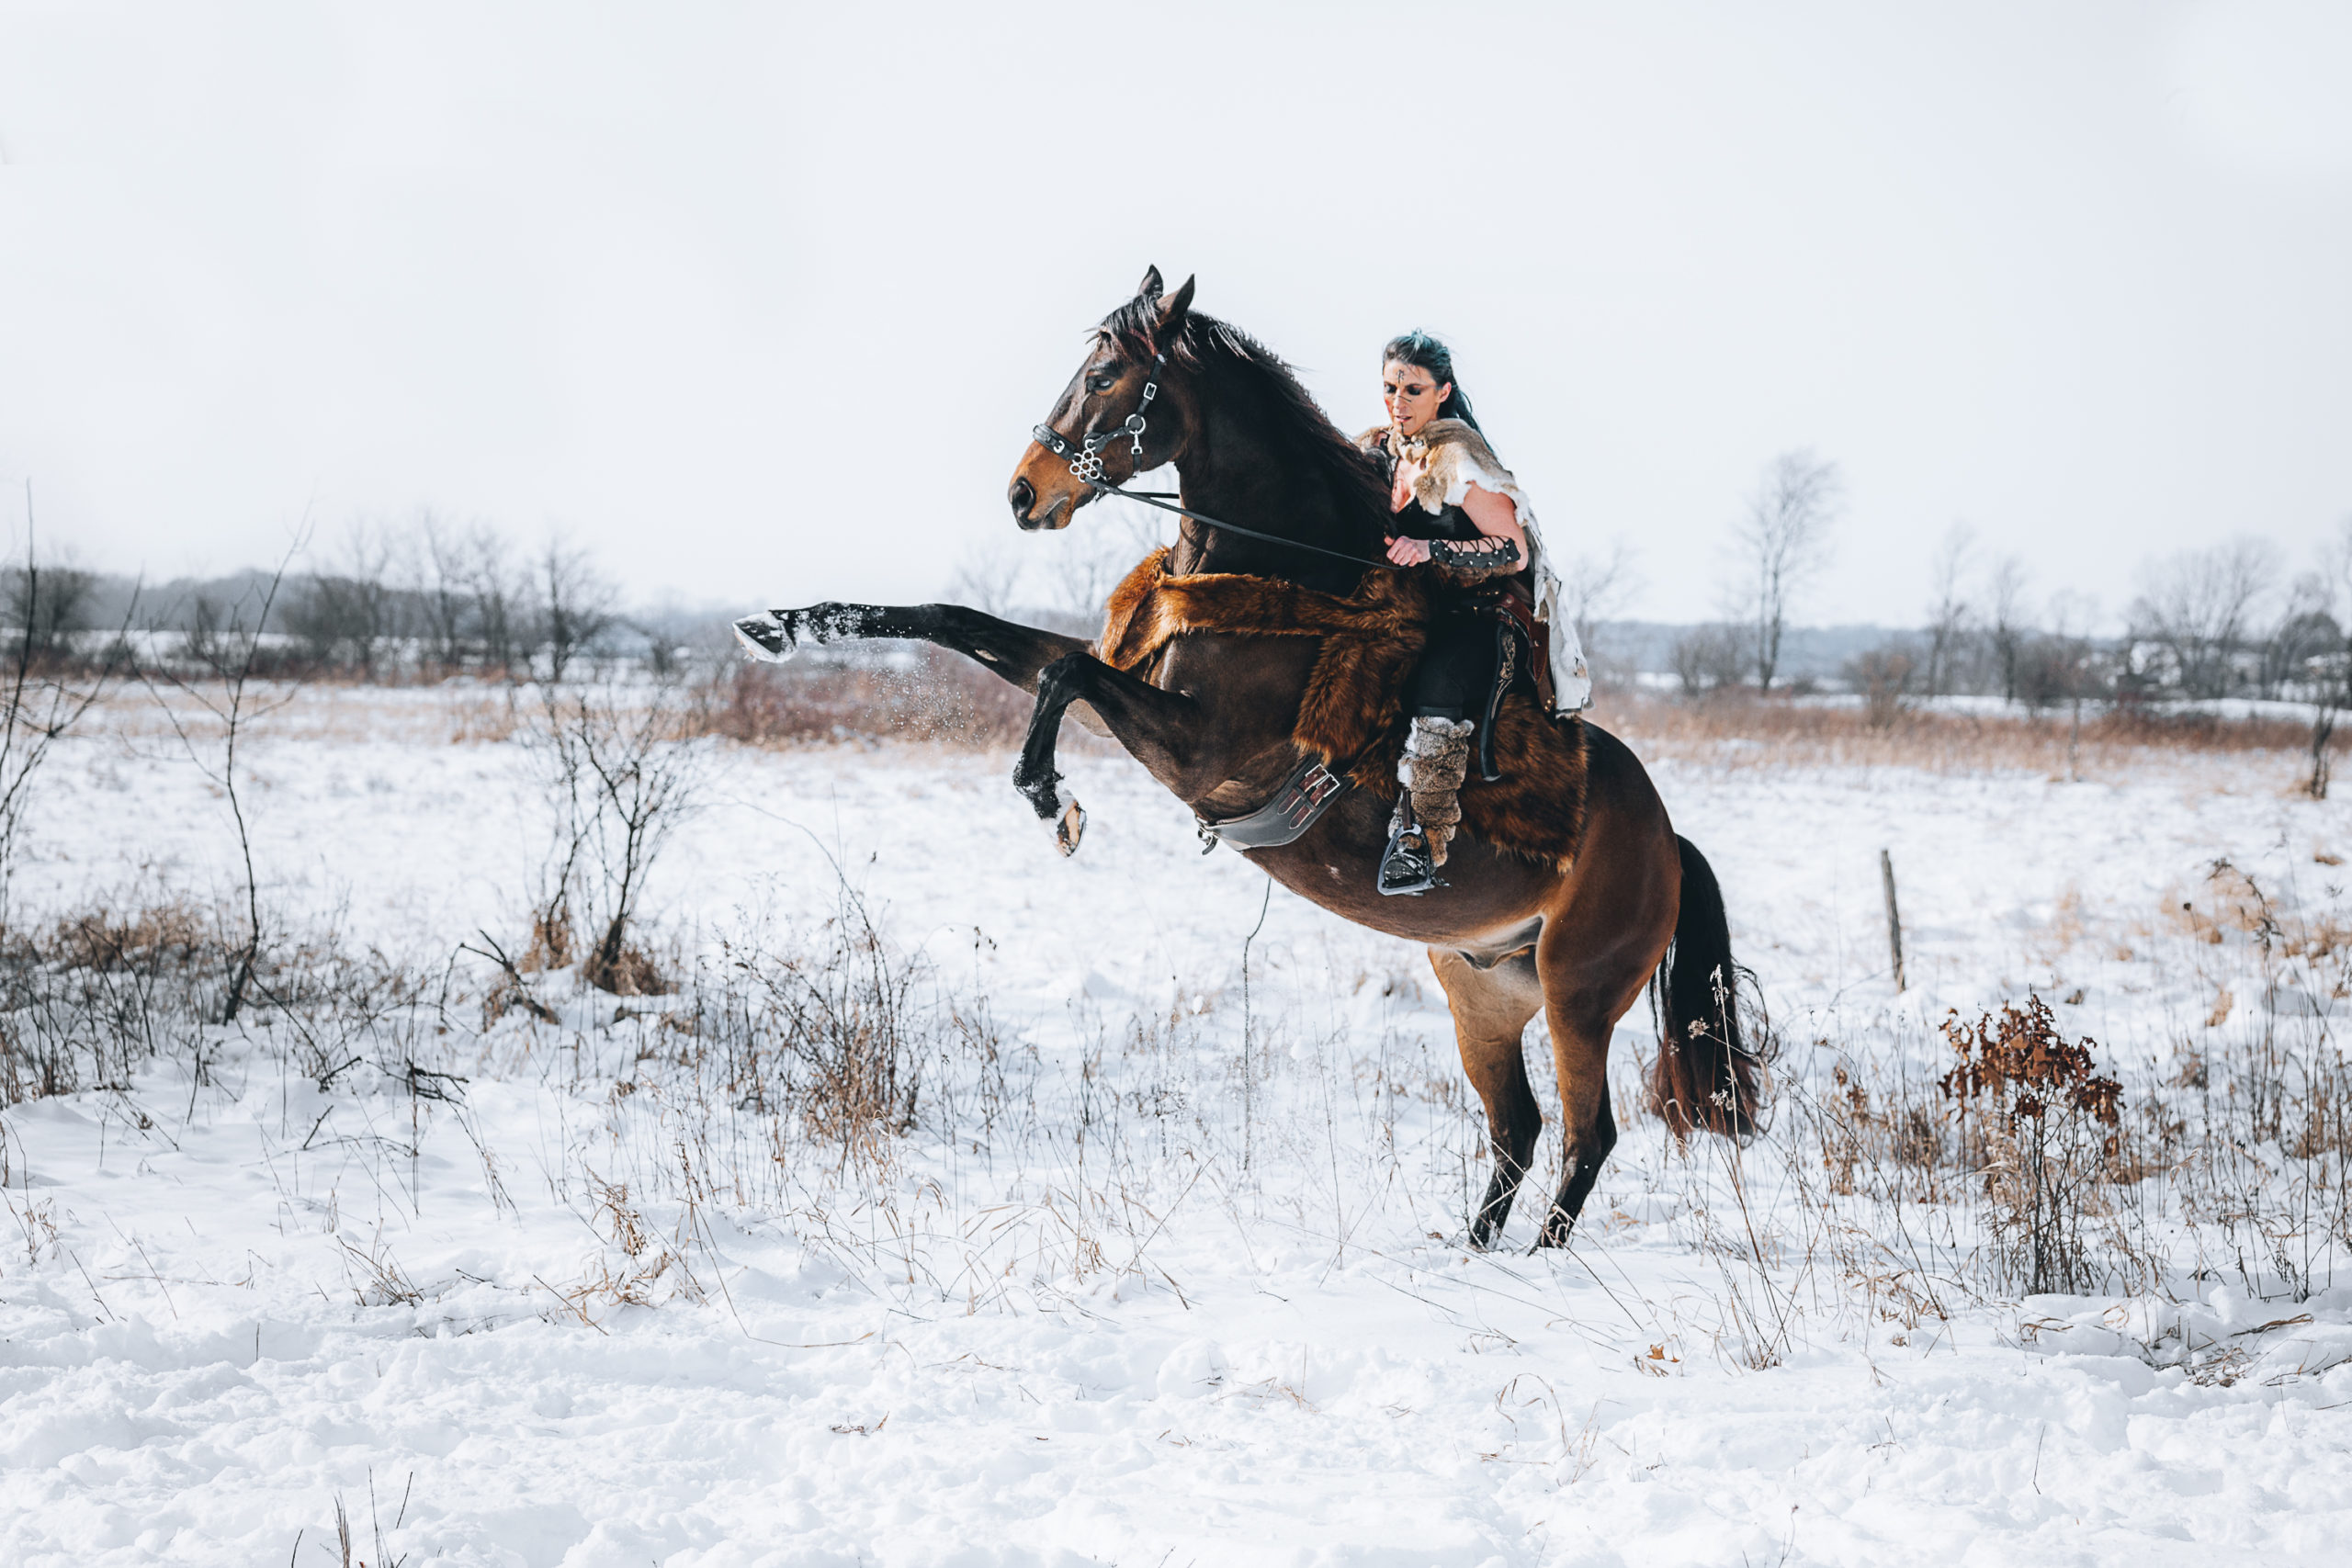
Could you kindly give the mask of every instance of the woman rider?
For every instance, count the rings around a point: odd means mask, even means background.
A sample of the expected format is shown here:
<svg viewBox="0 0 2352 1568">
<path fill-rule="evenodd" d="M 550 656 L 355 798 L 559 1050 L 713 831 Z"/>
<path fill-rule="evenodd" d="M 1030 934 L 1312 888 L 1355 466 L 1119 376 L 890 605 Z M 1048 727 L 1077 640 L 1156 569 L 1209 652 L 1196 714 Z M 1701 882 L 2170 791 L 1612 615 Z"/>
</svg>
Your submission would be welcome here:
<svg viewBox="0 0 2352 1568">
<path fill-rule="evenodd" d="M 1589 705 L 1591 685 L 1572 628 L 1556 616 L 1559 592 L 1525 498 L 1488 446 L 1453 375 L 1450 352 L 1442 342 L 1418 330 L 1389 342 L 1383 355 L 1383 394 L 1389 423 L 1356 438 L 1390 475 L 1393 525 L 1386 557 L 1396 565 L 1430 570 L 1445 586 L 1432 596 L 1432 617 L 1422 659 L 1407 689 L 1411 729 L 1399 767 L 1400 797 L 1376 883 L 1383 895 L 1419 894 L 1434 886 L 1460 815 L 1457 794 L 1467 770 L 1476 723 L 1485 715 L 1503 643 L 1497 631 L 1509 595 L 1549 630 L 1548 683 L 1555 713 L 1571 714 Z"/>
</svg>

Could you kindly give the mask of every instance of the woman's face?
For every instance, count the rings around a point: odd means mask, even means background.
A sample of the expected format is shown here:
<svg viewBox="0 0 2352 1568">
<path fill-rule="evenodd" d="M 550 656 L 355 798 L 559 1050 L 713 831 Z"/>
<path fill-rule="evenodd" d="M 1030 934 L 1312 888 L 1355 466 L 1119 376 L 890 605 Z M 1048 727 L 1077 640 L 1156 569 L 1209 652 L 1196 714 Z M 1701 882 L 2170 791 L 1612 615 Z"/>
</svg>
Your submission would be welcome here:
<svg viewBox="0 0 2352 1568">
<path fill-rule="evenodd" d="M 1452 390 L 1451 383 L 1439 383 L 1427 369 L 1393 359 L 1383 367 L 1383 396 L 1390 422 L 1405 437 L 1415 435 L 1436 416 L 1439 405 Z"/>
</svg>

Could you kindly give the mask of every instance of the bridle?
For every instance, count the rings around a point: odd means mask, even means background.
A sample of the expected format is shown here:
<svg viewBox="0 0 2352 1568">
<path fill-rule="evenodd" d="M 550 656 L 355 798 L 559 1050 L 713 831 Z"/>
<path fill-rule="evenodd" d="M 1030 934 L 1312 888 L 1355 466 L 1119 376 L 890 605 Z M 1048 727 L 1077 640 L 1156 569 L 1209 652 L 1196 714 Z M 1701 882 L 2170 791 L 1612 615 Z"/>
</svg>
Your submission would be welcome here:
<svg viewBox="0 0 2352 1568">
<path fill-rule="evenodd" d="M 1087 431 L 1082 436 L 1082 446 L 1074 452 L 1064 438 L 1043 423 L 1033 427 L 1033 437 L 1057 455 L 1069 459 L 1070 474 L 1098 490 L 1120 493 L 1106 482 L 1101 456 L 1102 449 L 1123 434 L 1132 437 L 1131 456 L 1139 468 L 1143 453 L 1143 438 L 1148 427 L 1148 412 L 1159 390 L 1158 376 L 1165 367 L 1165 354 L 1155 353 L 1152 370 L 1148 374 L 1136 409 L 1119 425 L 1108 431 Z"/>
<path fill-rule="evenodd" d="M 1044 423 L 1033 426 L 1033 439 L 1057 456 L 1068 460 L 1070 474 L 1100 493 L 1138 502 L 1238 536 L 1329 556 L 1358 565 L 1390 570 L 1403 570 L 1391 561 L 1338 550 L 1230 524 L 1169 502 L 1182 500 L 1179 492 L 1149 492 L 1122 489 L 1108 482 L 1102 461 L 1103 450 L 1124 434 L 1131 439 L 1131 458 L 1140 469 L 1148 411 L 1159 389 L 1159 378 L 1165 368 L 1166 355 L 1156 351 L 1136 407 L 1122 423 L 1107 430 L 1084 431 L 1077 446 Z"/>
</svg>

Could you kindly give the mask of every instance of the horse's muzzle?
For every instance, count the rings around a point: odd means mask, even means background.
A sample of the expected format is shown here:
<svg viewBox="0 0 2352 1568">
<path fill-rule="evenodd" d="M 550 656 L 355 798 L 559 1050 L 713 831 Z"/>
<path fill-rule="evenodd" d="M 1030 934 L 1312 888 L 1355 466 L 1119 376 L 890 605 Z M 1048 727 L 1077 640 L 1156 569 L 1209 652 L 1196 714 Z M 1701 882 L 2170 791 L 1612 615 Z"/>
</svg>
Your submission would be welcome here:
<svg viewBox="0 0 2352 1568">
<path fill-rule="evenodd" d="M 1057 530 L 1067 525 L 1073 509 L 1070 496 L 1060 496 L 1047 503 L 1041 512 L 1033 511 L 1038 502 L 1034 489 L 1026 479 L 1015 479 L 1009 497 L 1017 525 L 1024 531 Z"/>
</svg>

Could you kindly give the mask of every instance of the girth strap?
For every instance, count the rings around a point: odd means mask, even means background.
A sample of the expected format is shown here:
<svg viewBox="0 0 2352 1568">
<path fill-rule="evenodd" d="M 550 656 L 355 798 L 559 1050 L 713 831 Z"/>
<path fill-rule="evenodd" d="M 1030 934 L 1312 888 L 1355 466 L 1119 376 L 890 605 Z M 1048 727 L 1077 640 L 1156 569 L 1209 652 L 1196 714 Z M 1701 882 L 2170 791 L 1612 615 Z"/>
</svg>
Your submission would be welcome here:
<svg viewBox="0 0 2352 1568">
<path fill-rule="evenodd" d="M 1196 829 L 1206 854 L 1222 842 L 1238 850 L 1280 847 L 1295 841 L 1311 829 L 1331 803 L 1355 786 L 1346 772 L 1333 772 L 1320 761 L 1310 757 L 1290 774 L 1265 806 L 1241 816 L 1219 821 L 1196 817 Z"/>
</svg>

